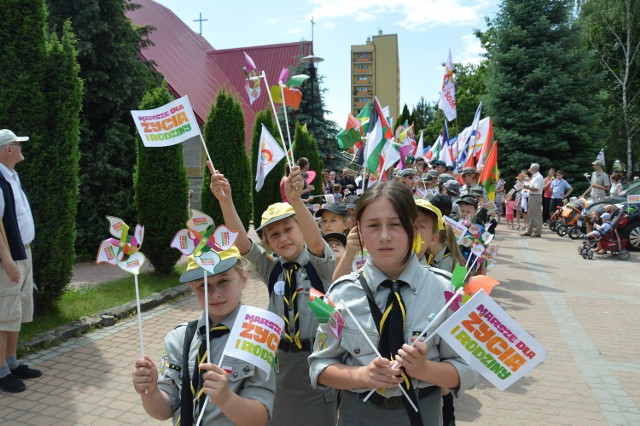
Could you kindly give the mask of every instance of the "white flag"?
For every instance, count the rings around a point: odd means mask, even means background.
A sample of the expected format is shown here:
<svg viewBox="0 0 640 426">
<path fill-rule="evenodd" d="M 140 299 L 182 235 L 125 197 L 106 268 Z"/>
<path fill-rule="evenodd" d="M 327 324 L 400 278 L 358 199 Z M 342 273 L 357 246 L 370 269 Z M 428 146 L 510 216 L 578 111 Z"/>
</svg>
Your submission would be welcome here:
<svg viewBox="0 0 640 426">
<path fill-rule="evenodd" d="M 449 55 L 447 60 L 445 72 L 443 80 L 442 90 L 439 101 L 439 107 L 444 113 L 448 121 L 452 121 L 457 117 L 455 93 L 455 81 L 452 62 L 451 51 L 449 48 Z"/>
<path fill-rule="evenodd" d="M 424 145 L 423 136 L 423 132 L 421 129 L 420 136 L 416 149 L 416 152 L 414 153 L 414 157 L 417 158 L 421 157 L 424 158 Z"/>
<path fill-rule="evenodd" d="M 276 355 L 284 323 L 284 319 L 269 311 L 255 307 L 243 305 L 240 308 L 224 349 L 223 356 L 229 356 L 249 362 L 269 375 L 276 362 Z"/>
<path fill-rule="evenodd" d="M 281 160 L 285 157 L 286 153 L 270 133 L 266 127 L 262 124 L 256 174 L 256 192 L 260 191 L 264 183 L 265 178 L 276 165 Z"/>
<path fill-rule="evenodd" d="M 605 163 L 605 158 L 604 149 L 601 149 L 598 154 L 596 158 L 596 160 L 600 160 L 602 162 L 603 166 L 607 163 Z"/>
<path fill-rule="evenodd" d="M 161 107 L 149 110 L 132 110 L 131 113 L 142 141 L 145 147 L 163 147 L 178 144 L 201 134 L 199 127 L 187 96 L 184 96 Z"/>
</svg>

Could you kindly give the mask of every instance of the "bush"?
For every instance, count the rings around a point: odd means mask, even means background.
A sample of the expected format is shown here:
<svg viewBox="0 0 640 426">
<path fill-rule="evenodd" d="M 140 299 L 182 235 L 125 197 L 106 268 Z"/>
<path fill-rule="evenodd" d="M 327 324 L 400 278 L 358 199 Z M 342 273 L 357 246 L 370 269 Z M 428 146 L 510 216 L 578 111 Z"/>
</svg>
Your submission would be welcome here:
<svg viewBox="0 0 640 426">
<path fill-rule="evenodd" d="M 251 175 L 245 147 L 245 133 L 244 116 L 239 102 L 230 94 L 221 89 L 216 98 L 216 102 L 212 107 L 204 127 L 204 139 L 214 165 L 229 181 L 232 188 L 232 197 L 238 214 L 246 229 L 248 229 L 251 216 Z M 209 214 L 215 222 L 216 226 L 223 223 L 223 217 L 217 201 L 209 189 L 211 173 L 205 166 L 201 191 L 201 204 L 203 212 Z"/>
</svg>

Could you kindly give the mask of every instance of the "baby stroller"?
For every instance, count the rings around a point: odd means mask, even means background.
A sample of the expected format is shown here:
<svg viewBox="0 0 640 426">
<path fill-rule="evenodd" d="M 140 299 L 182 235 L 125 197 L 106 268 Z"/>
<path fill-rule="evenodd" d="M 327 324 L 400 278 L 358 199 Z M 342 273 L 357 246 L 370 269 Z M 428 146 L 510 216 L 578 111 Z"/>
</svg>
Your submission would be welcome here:
<svg viewBox="0 0 640 426">
<path fill-rule="evenodd" d="M 556 226 L 556 231 L 559 236 L 563 236 L 571 231 L 571 238 L 574 239 L 578 237 L 581 229 L 577 226 L 577 222 L 581 215 L 583 210 L 588 206 L 588 201 L 584 198 L 580 198 L 566 204 L 562 209 L 560 222 Z"/>
<path fill-rule="evenodd" d="M 579 247 L 578 252 L 585 259 L 592 259 L 594 254 L 593 250 L 596 248 L 606 251 L 610 251 L 614 256 L 618 256 L 619 260 L 628 260 L 630 256 L 630 252 L 627 248 L 628 240 L 620 235 L 619 230 L 621 230 L 628 224 L 628 214 L 626 210 L 619 210 L 615 211 L 612 218 L 610 230 L 598 239 L 594 238 L 590 238 Z"/>
<path fill-rule="evenodd" d="M 562 206 L 557 206 L 556 209 L 552 214 L 549 221 L 549 229 L 554 232 L 558 231 L 557 230 L 557 226 L 562 223 L 562 211 L 565 205 L 566 205 L 566 201 L 565 201 Z"/>
</svg>

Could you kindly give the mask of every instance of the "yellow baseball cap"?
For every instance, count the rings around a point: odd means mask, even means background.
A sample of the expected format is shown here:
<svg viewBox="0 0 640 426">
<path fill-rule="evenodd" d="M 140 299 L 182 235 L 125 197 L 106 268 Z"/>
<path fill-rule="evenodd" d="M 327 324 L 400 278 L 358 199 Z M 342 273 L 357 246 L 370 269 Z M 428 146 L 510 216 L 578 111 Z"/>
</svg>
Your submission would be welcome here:
<svg viewBox="0 0 640 426">
<path fill-rule="evenodd" d="M 445 230 L 444 223 L 440 209 L 435 206 L 428 201 L 424 199 L 415 199 L 415 202 L 418 207 L 428 211 L 436 215 L 436 219 L 438 228 L 438 231 Z"/>
<path fill-rule="evenodd" d="M 235 244 L 226 250 L 221 252 L 216 252 L 220 257 L 220 261 L 215 265 L 213 273 L 206 271 L 208 277 L 220 274 L 227 271 L 233 267 L 241 257 L 241 255 Z M 203 279 L 205 270 L 197 264 L 193 255 L 188 256 L 188 262 L 186 271 L 181 275 L 180 280 L 181 283 L 186 283 Z"/>
<path fill-rule="evenodd" d="M 260 231 L 265 227 L 280 220 L 282 220 L 295 215 L 295 211 L 292 206 L 288 203 L 275 203 L 270 205 L 266 211 L 262 214 L 260 227 L 257 228 L 256 231 Z"/>
</svg>

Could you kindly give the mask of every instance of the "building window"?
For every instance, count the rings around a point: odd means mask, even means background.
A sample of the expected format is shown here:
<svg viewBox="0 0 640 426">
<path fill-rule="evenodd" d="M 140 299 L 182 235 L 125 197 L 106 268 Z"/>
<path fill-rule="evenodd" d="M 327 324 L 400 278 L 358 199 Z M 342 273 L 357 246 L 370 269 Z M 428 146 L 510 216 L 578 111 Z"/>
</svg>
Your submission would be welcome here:
<svg viewBox="0 0 640 426">
<path fill-rule="evenodd" d="M 370 67 L 366 64 L 357 64 L 356 67 L 358 70 L 368 70 L 369 68 Z"/>
<path fill-rule="evenodd" d="M 358 81 L 366 81 L 368 80 L 368 76 L 363 75 L 359 75 L 357 78 Z"/>
</svg>

